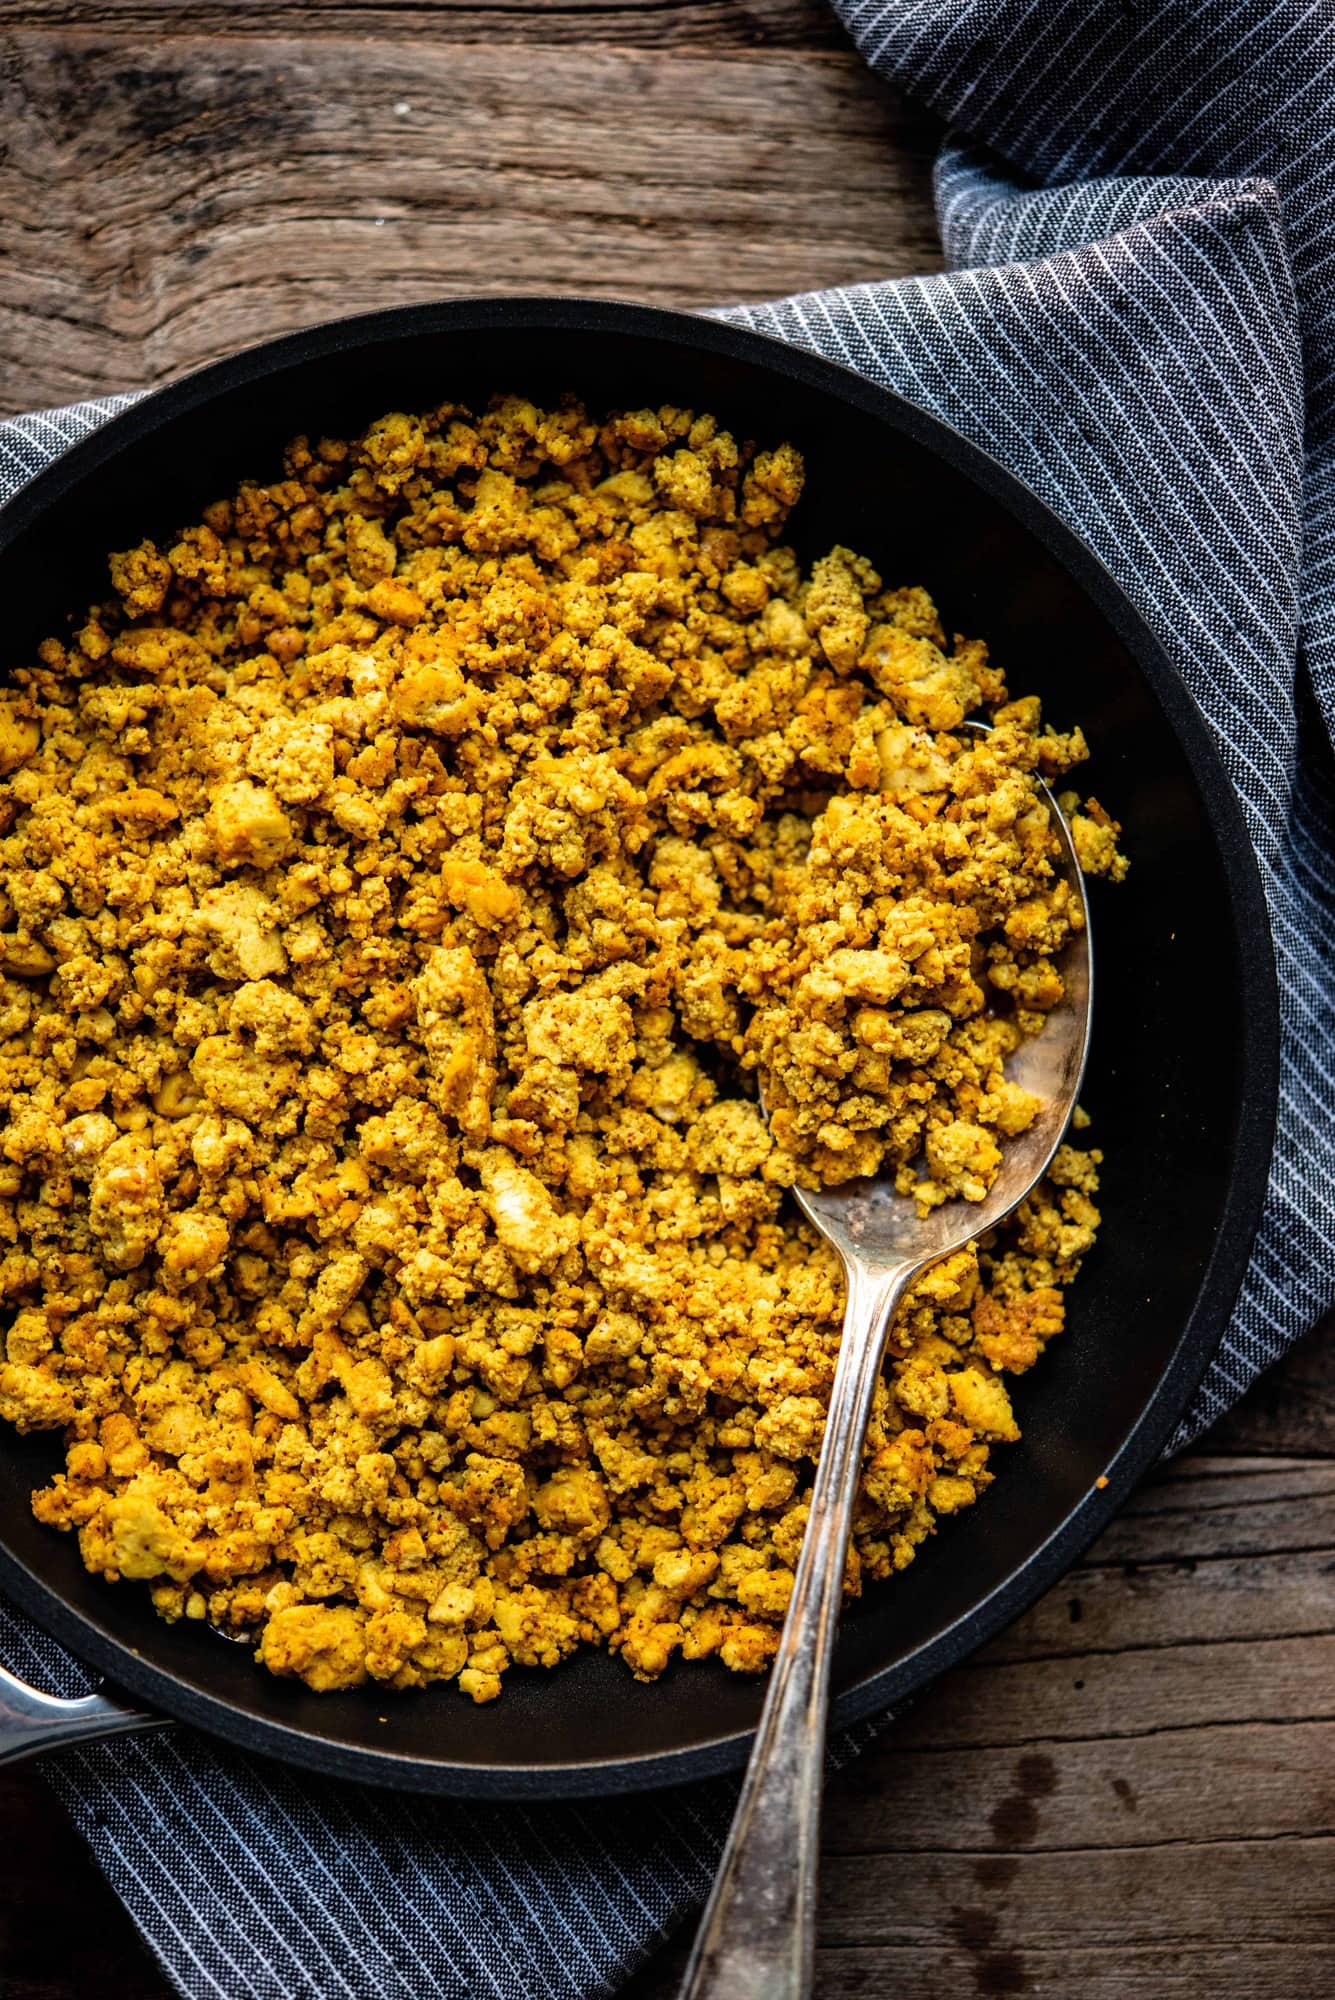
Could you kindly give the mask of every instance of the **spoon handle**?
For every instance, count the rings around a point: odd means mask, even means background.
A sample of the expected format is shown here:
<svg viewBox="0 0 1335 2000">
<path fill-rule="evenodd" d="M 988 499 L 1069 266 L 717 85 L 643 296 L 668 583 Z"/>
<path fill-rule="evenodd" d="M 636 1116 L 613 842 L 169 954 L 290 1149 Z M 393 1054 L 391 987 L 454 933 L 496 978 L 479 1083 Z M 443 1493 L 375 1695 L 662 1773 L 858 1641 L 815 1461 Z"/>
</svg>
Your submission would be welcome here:
<svg viewBox="0 0 1335 2000">
<path fill-rule="evenodd" d="M 680 2000 L 806 2000 L 811 1984 L 815 1891 L 830 1667 L 865 1435 L 888 1332 L 905 1291 L 924 1259 L 887 1266 L 847 1263 L 848 1296 L 839 1353 L 806 1531 L 762 1716 L 728 1839 L 681 1990 Z"/>
<path fill-rule="evenodd" d="M 52 1750 L 112 1735 L 168 1726 L 169 1718 L 142 1713 L 100 1689 L 79 1698 L 60 1698 L 38 1691 L 0 1666 L 0 1765 L 10 1764 Z"/>
</svg>

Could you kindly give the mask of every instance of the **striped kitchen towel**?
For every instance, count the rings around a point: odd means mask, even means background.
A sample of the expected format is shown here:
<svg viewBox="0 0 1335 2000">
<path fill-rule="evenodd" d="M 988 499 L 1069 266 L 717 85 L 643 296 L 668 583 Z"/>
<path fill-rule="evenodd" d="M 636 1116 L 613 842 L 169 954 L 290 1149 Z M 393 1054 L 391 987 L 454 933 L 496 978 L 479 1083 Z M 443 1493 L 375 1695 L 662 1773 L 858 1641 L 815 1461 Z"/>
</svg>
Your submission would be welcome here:
<svg viewBox="0 0 1335 2000">
<path fill-rule="evenodd" d="M 1281 983 L 1284 1046 L 1280 1124 L 1269 1198 L 1250 1273 L 1225 1343 L 1174 1443 L 1194 1437 L 1331 1302 L 1335 1232 L 1327 1191 L 1335 1182 L 1335 883 L 1329 731 L 1335 703 L 1335 16 L 1315 0 L 843 0 L 839 11 L 872 66 L 952 121 L 936 182 L 949 274 L 723 310 L 731 317 L 844 362 L 932 409 L 1011 466 L 1088 540 L 1138 603 L 1208 717 L 1246 812 L 1269 902 Z M 730 1811 L 729 1783 L 593 1806 L 476 1807 L 385 1796 L 270 1767 L 184 1734 L 122 1741 L 52 1760 L 60 1794 L 180 1992 L 218 2000 L 571 2000 L 608 1993 L 705 1890 Z M 110 400 L 0 426 L 0 499 L 116 406 Z M 87 1675 L 23 1619 L 0 1608 L 0 1657 L 46 1687 L 75 1692 Z"/>
</svg>

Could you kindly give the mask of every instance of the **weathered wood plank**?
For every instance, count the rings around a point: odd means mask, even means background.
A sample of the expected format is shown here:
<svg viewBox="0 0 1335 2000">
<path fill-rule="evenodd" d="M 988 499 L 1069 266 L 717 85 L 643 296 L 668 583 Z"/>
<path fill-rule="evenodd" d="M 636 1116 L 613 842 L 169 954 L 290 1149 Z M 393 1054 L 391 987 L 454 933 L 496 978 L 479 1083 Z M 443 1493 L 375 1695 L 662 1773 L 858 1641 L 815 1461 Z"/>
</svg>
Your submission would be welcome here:
<svg viewBox="0 0 1335 2000">
<path fill-rule="evenodd" d="M 1086 1559 L 1088 1566 L 1190 1560 L 1201 1557 L 1241 1556 L 1320 1547 L 1335 1539 L 1335 1465 L 1326 1457 L 1215 1456 L 1216 1432 L 1206 1440 L 1209 1452 L 1172 1461 L 1136 1491 Z"/>
<path fill-rule="evenodd" d="M 1290 1351 L 1282 1365 L 1265 1373 L 1244 1401 L 1212 1430 L 1209 1441 L 1212 1452 L 1275 1453 L 1335 1456 L 1335 1313 Z"/>
<path fill-rule="evenodd" d="M 1139 1490 L 1081 1565 L 987 1649 L 986 1661 L 1077 1660 L 1090 1654 L 1122 1654 L 1138 1649 L 1335 1632 L 1335 1463 L 1325 1460 L 1190 1458 L 1168 1467 Z"/>
<path fill-rule="evenodd" d="M 1078 1942 L 1036 1946 L 1021 1935 L 1011 1944 L 991 1909 L 975 1904 L 951 1912 L 952 1929 L 940 1942 L 925 1947 L 863 1946 L 820 1949 L 813 2000 L 942 2000 L 942 1995 L 1023 1995 L 1028 2000 L 1124 2000 L 1140 1995 L 1163 2000 L 1293 2000 L 1299 1995 L 1321 1996 L 1330 1990 L 1332 1963 L 1329 1945 L 1308 1939 L 1240 1945 L 1213 1937 L 1193 1939 L 1183 1946 L 1087 1947 Z M 684 1940 L 661 1952 L 639 1977 L 622 1990 L 621 2000 L 675 2000 L 689 1947 Z"/>
<path fill-rule="evenodd" d="M 0 105 L 9 150 L 0 168 L 0 390 L 8 410 L 120 386 L 155 382 L 255 339 L 330 316 L 450 293 L 546 291 L 629 296 L 687 306 L 893 275 L 940 262 L 925 186 L 932 127 L 905 116 L 852 52 L 750 48 L 727 53 L 453 42 L 440 35 L 380 42 L 349 35 L 165 36 L 73 30 L 8 33 Z"/>
<path fill-rule="evenodd" d="M 940 1747 L 1031 1745 L 1040 1732 L 1050 1741 L 1130 1740 L 1163 1731 L 1225 1723 L 1241 1717 L 1277 1723 L 1335 1719 L 1335 1636 L 1224 1641 L 1207 1647 L 1165 1645 L 1137 1652 L 1094 1654 L 1076 1660 L 994 1661 L 987 1652 L 955 1671 L 917 1727 L 931 1731 L 917 1740 Z"/>
<path fill-rule="evenodd" d="M 287 15 L 300 17 L 303 34 L 354 31 L 366 39 L 404 39 L 429 33 L 452 41 L 565 44 L 601 41 L 669 49 L 777 46 L 813 49 L 848 45 L 833 13 L 818 0 L 500 0 L 413 0 L 398 6 L 391 0 L 288 0 Z M 270 31 L 275 25 L 275 11 L 252 0 L 238 0 L 222 10 L 211 0 L 69 0 L 0 0 L 0 28 L 117 29 L 160 37 L 204 32 L 217 36 Z"/>
<path fill-rule="evenodd" d="M 1215 1843 L 1245 1834 L 1255 1841 L 1335 1834 L 1335 1723 L 1267 1724 L 1245 1722 L 1157 1733 L 1153 1738 L 1016 1749 L 931 1750 L 918 1747 L 911 1715 L 840 1775 L 832 1788 L 823 1846 L 829 1855 L 864 1855 L 871 1852 L 977 1852 L 988 1847 L 1086 1849 Z"/>
<path fill-rule="evenodd" d="M 988 1649 L 993 1661 L 1079 1660 L 1092 1654 L 1124 1654 L 1141 1648 L 1185 1647 L 1285 1636 L 1335 1634 L 1335 1545 L 1324 1549 L 1277 1555 L 1262 1566 L 1253 1555 L 1182 1560 L 1172 1555 L 1128 1568 L 1104 1566 L 1072 1571 L 1063 1594 L 1050 1594 Z"/>
<path fill-rule="evenodd" d="M 1335 1724 L 1250 1722 L 1162 1732 L 1113 1744 L 1097 1740 L 1022 1750 L 918 1750 L 910 1717 L 837 1779 L 824 1834 L 828 1854 L 880 1852 L 976 1852 L 981 1848 L 1125 1848 L 1226 1840 L 1242 1831 L 1256 1840 L 1335 1833 Z"/>
<path fill-rule="evenodd" d="M 998 1869 L 998 1856 L 910 1853 L 864 1855 L 856 1867 L 832 1867 L 824 1873 L 818 1933 L 823 1948 L 875 1943 L 883 1947 L 940 1946 L 953 1912 L 972 1906 L 986 1908 L 996 1921 L 998 1945 L 1058 1949 L 1069 1943 L 1078 1920 L 1080 1943 L 1087 1949 L 1117 1950 L 1184 1945 L 1216 1935 L 1225 1911 L 1230 1935 L 1243 1945 L 1282 1944 L 1295 1933 L 1315 1940 L 1327 1935 L 1335 1870 L 1335 1836 L 1262 1843 L 1244 1840 L 1104 1850 L 1034 1851 L 1008 1876 Z M 1282 1878 L 1277 1868 L 1272 1846 L 1282 1850 Z"/>
</svg>

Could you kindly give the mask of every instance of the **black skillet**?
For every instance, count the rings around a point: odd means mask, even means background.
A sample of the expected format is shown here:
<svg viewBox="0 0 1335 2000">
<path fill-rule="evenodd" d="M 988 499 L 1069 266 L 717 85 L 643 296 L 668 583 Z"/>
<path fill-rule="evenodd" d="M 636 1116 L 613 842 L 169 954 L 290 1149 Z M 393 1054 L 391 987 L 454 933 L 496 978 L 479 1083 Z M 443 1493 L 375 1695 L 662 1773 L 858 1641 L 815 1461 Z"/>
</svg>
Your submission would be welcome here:
<svg viewBox="0 0 1335 2000">
<path fill-rule="evenodd" d="M 978 1646 L 1038 1596 L 1082 1553 L 1163 1447 L 1218 1344 L 1247 1262 L 1267 1178 L 1277 1091 L 1278 1006 L 1262 889 L 1238 803 L 1201 716 L 1149 631 L 1113 578 L 1023 484 L 940 421 L 844 369 L 726 324 L 642 307 L 538 298 L 455 302 L 359 317 L 266 344 L 183 380 L 134 406 L 42 472 L 0 515 L 4 673 L 105 587 L 105 552 L 185 523 L 244 476 L 275 477 L 283 442 L 299 431 L 350 436 L 380 413 L 514 389 L 539 399 L 573 388 L 597 408 L 667 402 L 709 410 L 762 443 L 793 439 L 807 459 L 808 484 L 790 533 L 806 559 L 841 541 L 872 557 L 888 580 L 925 583 L 952 629 L 987 637 L 1016 690 L 1040 692 L 1058 724 L 1082 723 L 1094 751 L 1088 783 L 1123 822 L 1133 869 L 1122 887 L 1094 887 L 1099 996 L 1086 1100 L 1105 1156 L 1102 1239 L 1071 1297 L 1069 1329 L 1015 1392 L 1024 1441 L 996 1454 L 997 1481 L 980 1505 L 946 1525 L 901 1578 L 873 1588 L 845 1616 L 836 1664 L 834 1722 L 843 1726 L 891 1705 Z M 743 1762 L 763 1688 L 712 1663 L 679 1665 L 648 1687 L 607 1656 L 589 1653 L 550 1673 L 512 1671 L 501 1699 L 479 1711 L 448 1686 L 402 1696 L 374 1689 L 320 1696 L 257 1670 L 245 1650 L 194 1626 L 161 1624 L 141 1588 L 90 1578 L 71 1539 L 34 1523 L 27 1498 L 60 1456 L 54 1439 L 0 1435 L 0 1588 L 64 1643 L 146 1704 L 233 1742 L 323 1771 L 414 1790 L 480 1797 L 593 1795 L 678 1782 Z"/>
</svg>

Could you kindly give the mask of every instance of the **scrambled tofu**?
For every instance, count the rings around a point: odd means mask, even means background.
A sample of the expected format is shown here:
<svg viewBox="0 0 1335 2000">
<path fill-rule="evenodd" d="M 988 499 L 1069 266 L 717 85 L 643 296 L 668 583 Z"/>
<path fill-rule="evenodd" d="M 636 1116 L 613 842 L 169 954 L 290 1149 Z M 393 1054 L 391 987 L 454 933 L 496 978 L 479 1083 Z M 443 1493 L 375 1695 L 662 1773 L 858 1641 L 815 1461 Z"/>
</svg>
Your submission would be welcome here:
<svg viewBox="0 0 1335 2000">
<path fill-rule="evenodd" d="M 979 641 L 947 640 L 932 602 L 839 547 L 804 574 L 781 534 L 803 480 L 795 450 L 742 447 L 710 418 L 667 407 L 595 419 L 514 400 L 382 418 L 355 442 L 297 439 L 276 482 L 244 486 L 171 541 L 113 555 L 110 597 L 13 677 L 0 702 L 0 1287 L 7 1305 L 0 1412 L 16 1426 L 63 1431 L 65 1466 L 33 1499 L 39 1520 L 74 1532 L 91 1572 L 147 1583 L 158 1611 L 250 1637 L 266 1667 L 323 1689 L 450 1680 L 485 1702 L 509 1665 L 551 1666 L 582 1645 L 607 1645 L 645 1679 L 679 1656 L 763 1669 L 788 1602 L 835 1359 L 843 1299 L 838 1263 L 785 1199 L 786 1188 L 884 1171 L 922 1206 L 984 1197 L 1007 1142 L 1035 1113 L 1005 1064 L 1061 997 L 1057 955 L 1079 917 L 1053 864 L 1056 842 L 1035 777 L 1062 778 L 1086 748 L 1009 694 Z M 846 1588 L 902 1568 L 934 1525 L 984 1490 L 992 1444 L 1017 1435 L 1004 1378 L 1038 1360 L 1096 1228 L 1097 1153 L 1068 1146 L 1008 1227 L 929 1270 L 900 1314 L 871 1426 Z M 1073 793 L 1065 801 L 1086 866 L 1118 875 L 1117 825 Z"/>
</svg>

